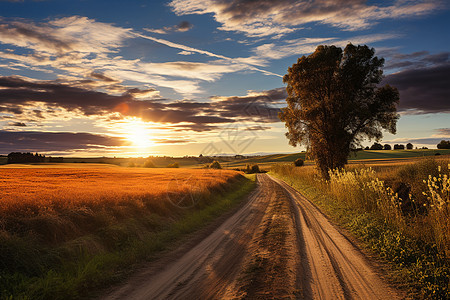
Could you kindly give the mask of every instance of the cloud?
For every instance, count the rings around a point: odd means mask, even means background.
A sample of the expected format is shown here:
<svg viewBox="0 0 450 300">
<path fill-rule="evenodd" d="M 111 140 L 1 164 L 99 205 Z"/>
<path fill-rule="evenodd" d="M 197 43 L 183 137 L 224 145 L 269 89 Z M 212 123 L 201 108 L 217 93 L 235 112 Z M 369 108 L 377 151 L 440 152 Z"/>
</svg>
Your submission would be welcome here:
<svg viewBox="0 0 450 300">
<path fill-rule="evenodd" d="M 217 81 L 223 74 L 249 70 L 258 71 L 268 75 L 282 76 L 258 68 L 252 65 L 250 61 L 234 59 L 207 51 L 148 36 L 131 30 L 79 16 L 54 19 L 44 23 L 36 23 L 29 21 L 5 20 L 0 18 L 0 43 L 7 44 L 28 49 L 28 52 L 11 50 L 7 51 L 0 51 L 0 58 L 9 62 L 6 68 L 32 70 L 49 73 L 58 73 L 58 76 L 69 76 L 78 78 L 77 86 L 84 86 L 89 85 L 112 91 L 120 89 L 119 84 L 124 81 L 132 81 L 136 83 L 170 88 L 183 95 L 191 95 L 201 93 L 200 81 Z M 165 45 L 169 47 L 182 50 L 180 54 L 186 55 L 196 53 L 209 56 L 215 60 L 204 63 L 192 62 L 177 62 L 155 63 L 145 62 L 141 59 L 126 59 L 118 55 L 126 40 L 142 38 Z M 178 31 L 184 31 L 193 26 L 187 22 L 182 22 L 176 26 Z M 71 81 L 74 85 L 76 80 L 72 78 Z M 184 66 L 190 66 L 189 70 Z"/>
<path fill-rule="evenodd" d="M 113 120 L 128 117 L 137 117 L 144 121 L 168 124 L 171 130 L 211 131 L 223 125 L 237 122 L 266 123 L 279 122 L 277 114 L 286 97 L 286 92 L 284 88 L 280 88 L 264 91 L 249 91 L 246 96 L 237 96 L 223 97 L 215 96 L 208 102 L 199 102 L 190 100 L 176 101 L 170 101 L 163 99 L 136 99 L 139 94 L 154 93 L 152 89 L 145 90 L 135 89 L 130 89 L 121 95 L 111 95 L 104 92 L 95 91 L 79 87 L 75 87 L 52 81 L 32 81 L 17 77 L 0 77 L 0 111 L 12 113 L 19 117 L 23 115 L 28 119 L 32 117 L 47 118 L 38 108 L 39 104 L 43 109 L 49 110 L 62 109 L 87 116 L 95 115 L 109 117 Z M 50 119 L 52 113 L 48 112 Z"/>
<path fill-rule="evenodd" d="M 280 110 L 279 106 L 283 104 L 287 96 L 285 88 L 278 88 L 276 89 L 259 92 L 251 91 L 250 90 L 246 96 L 231 96 L 227 97 L 221 96 L 215 96 L 211 97 L 212 103 L 210 108 L 221 113 L 219 114 L 224 117 L 233 117 L 242 121 L 250 121 L 258 123 L 270 123 L 279 122 L 278 113 Z"/>
<path fill-rule="evenodd" d="M 450 128 L 440 128 L 435 130 L 438 133 L 435 135 L 439 136 L 444 137 L 450 137 Z"/>
<path fill-rule="evenodd" d="M 378 51 L 377 54 L 381 56 L 386 57 L 386 70 L 398 70 L 413 69 L 430 67 L 447 63 L 450 63 L 450 52 L 443 52 L 432 54 L 427 51 L 420 51 L 412 53 L 407 54 L 399 53 L 391 48 L 386 50 Z"/>
<path fill-rule="evenodd" d="M 88 133 L 58 132 L 44 132 L 22 131 L 18 132 L 14 131 L 10 131 L 0 130 L 0 153 L 5 154 L 15 151 L 24 152 L 42 152 L 65 151 L 81 150 L 98 149 L 102 149 L 114 147 L 119 147 L 127 144 L 127 141 L 122 138 Z"/>
<path fill-rule="evenodd" d="M 164 27 L 160 29 L 158 29 L 144 28 L 144 30 L 152 33 L 163 34 L 167 34 L 173 32 L 184 32 L 188 31 L 193 28 L 193 26 L 190 22 L 186 21 L 182 21 L 177 25 Z"/>
<path fill-rule="evenodd" d="M 61 55 L 67 52 L 94 53 L 101 53 L 110 52 L 115 48 L 120 47 L 125 39 L 130 38 L 130 29 L 122 28 L 106 23 L 96 22 L 95 20 L 79 16 L 73 16 L 53 20 L 47 23 L 43 23 L 37 24 L 29 22 L 18 21 L 6 22 L 0 19 L 0 41 L 1 43 L 14 45 L 20 47 L 33 49 L 37 51 L 55 55 Z"/>
<path fill-rule="evenodd" d="M 383 84 L 389 84 L 397 88 L 400 93 L 400 97 L 399 110 L 408 113 L 416 114 L 437 113 L 450 113 L 450 87 L 448 81 L 450 77 L 450 63 L 447 63 L 426 68 L 415 69 L 409 69 L 388 75 L 383 81 Z"/>
<path fill-rule="evenodd" d="M 442 5 L 437 1 L 395 1 L 390 5 L 367 4 L 365 0 L 316 0 L 308 1 L 286 0 L 236 0 L 232 1 L 224 0 L 173 0 L 168 4 L 177 15 L 200 14 L 213 14 L 215 20 L 221 24 L 220 30 L 241 32 L 251 37 L 262 37 L 274 35 L 281 35 L 290 33 L 309 23 L 321 23 L 347 30 L 359 30 L 368 28 L 374 25 L 378 20 L 403 18 L 424 15 L 436 10 Z"/>
<path fill-rule="evenodd" d="M 135 33 L 136 36 L 146 39 L 177 49 L 188 52 L 201 54 L 220 59 L 225 62 L 232 63 L 236 63 L 240 64 L 245 63 L 247 68 L 248 69 L 261 72 L 264 74 L 273 76 L 282 77 L 281 75 L 255 67 L 251 61 L 239 59 L 235 59 L 218 54 L 203 50 L 176 43 L 170 41 L 149 36 L 140 34 L 141 33 Z"/>
<path fill-rule="evenodd" d="M 177 54 L 182 55 L 192 55 L 196 53 L 188 51 L 182 50 L 184 51 L 181 51 Z"/>
<path fill-rule="evenodd" d="M 152 139 L 152 142 L 159 144 L 185 144 L 190 142 L 189 140 L 177 139 Z"/>
<path fill-rule="evenodd" d="M 385 40 L 397 38 L 399 36 L 395 34 L 372 34 L 370 35 L 356 36 L 341 40 L 334 37 L 312 38 L 303 38 L 287 40 L 283 40 L 282 42 L 274 43 L 264 43 L 251 50 L 256 55 L 252 57 L 257 61 L 262 62 L 266 60 L 276 60 L 296 55 L 297 57 L 314 52 L 318 45 L 325 44 L 332 44 L 341 47 L 345 47 L 348 43 L 359 44 L 369 44 Z"/>
<path fill-rule="evenodd" d="M 20 127 L 26 127 L 27 125 L 25 123 L 21 122 L 12 122 L 8 124 L 9 126 Z"/>
<path fill-rule="evenodd" d="M 111 82 L 119 82 L 118 80 L 108 77 L 101 73 L 91 72 L 89 75 L 90 77 L 106 82 L 110 83 Z"/>
<path fill-rule="evenodd" d="M 114 113 L 119 113 L 124 116 L 131 116 L 138 117 L 146 121 L 165 123 L 183 123 L 184 128 L 189 128 L 189 124 L 193 125 L 193 130 L 201 130 L 203 125 L 206 130 L 210 130 L 211 124 L 230 123 L 235 121 L 231 118 L 221 116 L 210 110 L 210 114 L 204 114 L 204 109 L 208 110 L 210 104 L 191 101 L 175 101 L 166 103 L 160 99 L 136 100 L 136 94 L 147 93 L 154 93 L 152 89 L 145 90 L 131 89 L 121 95 L 114 95 L 50 81 L 35 82 L 16 77 L 0 77 L 0 111 L 12 113 L 19 115 L 23 113 L 26 108 L 32 108 L 41 102 L 48 107 L 56 107 L 63 108 L 69 111 L 79 111 L 85 115 L 106 115 Z"/>
</svg>

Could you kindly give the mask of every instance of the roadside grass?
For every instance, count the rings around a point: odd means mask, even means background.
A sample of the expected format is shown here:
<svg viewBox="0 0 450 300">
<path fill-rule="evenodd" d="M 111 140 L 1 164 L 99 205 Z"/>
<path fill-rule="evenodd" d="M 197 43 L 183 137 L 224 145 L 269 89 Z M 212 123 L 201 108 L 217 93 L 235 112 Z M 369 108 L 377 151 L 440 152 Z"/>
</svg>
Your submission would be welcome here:
<svg viewBox="0 0 450 300">
<path fill-rule="evenodd" d="M 347 229 L 357 238 L 364 248 L 369 249 L 371 253 L 389 263 L 392 269 L 388 274 L 391 280 L 407 289 L 410 299 L 448 299 L 449 293 L 450 263 L 449 241 L 450 225 L 448 221 L 450 214 L 449 184 L 448 177 L 450 172 L 448 159 L 434 160 L 426 159 L 414 164 L 391 167 L 384 166 L 375 172 L 371 169 L 362 169 L 357 166 L 348 166 L 345 170 L 333 171 L 329 181 L 325 181 L 320 178 L 313 167 L 294 167 L 290 165 L 275 165 L 271 170 L 271 174 L 283 180 L 298 190 L 319 207 L 326 214 L 337 223 Z"/>
<path fill-rule="evenodd" d="M 86 218 L 80 218 L 79 222 L 71 225 L 75 230 L 85 222 L 91 221 L 90 225 L 69 238 L 66 234 L 52 237 L 54 226 L 36 232 L 16 230 L 9 233 L 3 225 L 0 231 L 0 299 L 77 299 L 92 296 L 95 291 L 125 277 L 138 265 L 144 261 L 151 261 L 158 258 L 162 251 L 169 250 L 188 241 L 190 234 L 206 226 L 219 216 L 237 206 L 255 186 L 255 176 L 243 176 L 236 172 L 218 186 L 210 186 L 205 194 L 197 198 L 194 206 L 185 208 L 171 206 L 171 210 L 164 209 L 158 210 L 144 206 L 136 210 L 131 203 L 131 209 L 118 206 L 119 213 L 111 209 L 107 215 L 104 209 L 95 211 Z M 49 216 L 53 223 L 59 219 L 62 225 L 68 225 L 64 222 L 65 214 Z M 225 174 L 219 172 L 207 175 L 212 178 Z M 37 217 L 41 222 L 45 215 L 41 214 Z M 25 227 L 36 223 L 23 222 Z M 16 229 L 21 227 L 18 217 Z M 110 207 L 118 203 L 111 202 Z M 4 214 L 0 219 L 4 223 Z M 161 197 L 160 201 L 168 201 Z M 191 181 L 196 181 L 194 176 Z"/>
</svg>

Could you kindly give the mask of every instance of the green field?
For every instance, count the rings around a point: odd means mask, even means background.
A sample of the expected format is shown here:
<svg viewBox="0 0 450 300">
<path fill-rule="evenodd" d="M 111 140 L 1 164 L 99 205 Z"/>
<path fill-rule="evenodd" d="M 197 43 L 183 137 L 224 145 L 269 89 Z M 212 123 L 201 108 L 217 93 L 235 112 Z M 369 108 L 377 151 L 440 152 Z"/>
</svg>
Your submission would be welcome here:
<svg viewBox="0 0 450 300">
<path fill-rule="evenodd" d="M 396 161 L 407 160 L 412 158 L 416 158 L 434 156 L 438 153 L 441 155 L 450 155 L 450 149 L 419 149 L 415 150 L 365 150 L 352 153 L 349 158 L 349 163 L 361 163 L 380 162 L 389 160 L 390 161 Z M 231 162 L 224 162 L 223 165 L 228 168 L 240 168 L 248 164 L 258 164 L 263 167 L 268 167 L 275 163 L 281 163 L 292 162 L 299 158 L 305 159 L 305 153 L 281 154 L 276 154 L 261 156 L 252 156 L 244 159 L 229 161 Z M 311 161 L 306 161 L 307 166 L 314 163 Z"/>
<path fill-rule="evenodd" d="M 275 163 L 281 163 L 292 162 L 299 158 L 305 159 L 306 152 L 301 153 L 281 154 L 275 154 L 256 156 L 247 156 L 244 158 L 236 158 L 233 156 L 223 156 L 205 157 L 201 158 L 193 156 L 179 157 L 153 157 L 149 158 L 153 162 L 156 167 L 165 167 L 170 164 L 177 163 L 180 167 L 189 168 L 201 168 L 216 160 L 220 162 L 224 168 L 242 168 L 249 164 L 257 164 L 264 168 L 268 168 Z M 351 153 L 349 160 L 350 163 L 364 163 L 391 160 L 399 161 L 413 158 L 417 158 L 429 156 L 434 156 L 438 153 L 442 155 L 450 155 L 450 149 L 418 149 L 414 150 L 364 150 Z M 120 166 L 127 166 L 131 163 L 137 166 L 142 166 L 148 158 L 112 158 L 107 157 L 87 158 L 74 158 L 71 157 L 62 159 L 64 163 L 91 163 L 112 164 Z M 7 164 L 7 157 L 0 155 L 0 164 Z M 314 163 L 311 161 L 306 161 L 307 166 Z"/>
</svg>

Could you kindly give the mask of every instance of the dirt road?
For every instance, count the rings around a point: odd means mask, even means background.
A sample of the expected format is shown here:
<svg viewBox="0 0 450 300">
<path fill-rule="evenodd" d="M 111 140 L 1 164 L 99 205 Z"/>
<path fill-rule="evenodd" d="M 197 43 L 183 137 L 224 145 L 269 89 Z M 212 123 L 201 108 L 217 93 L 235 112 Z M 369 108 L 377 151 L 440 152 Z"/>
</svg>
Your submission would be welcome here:
<svg viewBox="0 0 450 300">
<path fill-rule="evenodd" d="M 304 197 L 286 184 L 265 174 L 260 174 L 258 178 L 258 187 L 250 196 L 247 203 L 193 248 L 175 257 L 162 267 L 145 270 L 129 279 L 127 283 L 114 289 L 101 299 L 289 299 L 399 299 L 397 292 L 384 283 L 362 254 Z"/>
</svg>

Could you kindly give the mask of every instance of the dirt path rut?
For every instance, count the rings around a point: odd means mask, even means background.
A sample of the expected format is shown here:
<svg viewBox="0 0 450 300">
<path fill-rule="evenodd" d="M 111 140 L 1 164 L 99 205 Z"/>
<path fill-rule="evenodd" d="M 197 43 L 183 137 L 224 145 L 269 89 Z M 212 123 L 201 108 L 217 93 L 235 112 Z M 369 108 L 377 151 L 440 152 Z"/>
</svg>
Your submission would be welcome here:
<svg viewBox="0 0 450 300">
<path fill-rule="evenodd" d="M 248 202 L 204 239 L 184 254 L 175 257 L 162 268 L 145 270 L 132 277 L 123 285 L 112 290 L 100 299 L 282 299 L 399 299 L 397 292 L 385 284 L 360 252 L 304 197 L 285 183 L 261 173 L 258 177 L 258 187 L 249 197 Z"/>
</svg>

